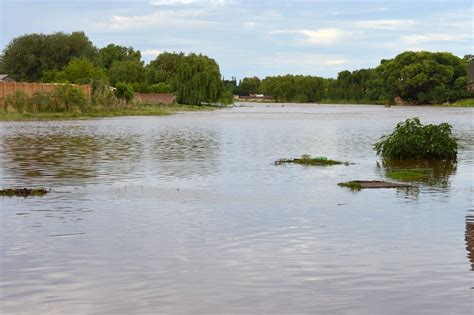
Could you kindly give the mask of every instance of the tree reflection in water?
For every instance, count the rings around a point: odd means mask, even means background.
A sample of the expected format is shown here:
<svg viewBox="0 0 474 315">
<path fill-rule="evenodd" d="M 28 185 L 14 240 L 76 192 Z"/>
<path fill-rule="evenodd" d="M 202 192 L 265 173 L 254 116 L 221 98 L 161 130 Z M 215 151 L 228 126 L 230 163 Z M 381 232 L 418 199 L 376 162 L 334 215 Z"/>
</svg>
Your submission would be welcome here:
<svg viewBox="0 0 474 315">
<path fill-rule="evenodd" d="M 466 216 L 466 229 L 465 236 L 467 255 L 471 265 L 471 270 L 474 271 L 474 209 L 471 209 Z"/>
<path fill-rule="evenodd" d="M 159 176 L 179 178 L 188 178 L 194 176 L 204 176 L 214 174 L 217 170 L 217 164 L 219 148 L 218 133 L 213 129 L 207 129 L 205 128 L 193 130 L 185 129 L 170 128 L 163 130 L 153 136 L 151 147 L 153 168 L 149 170 Z"/>
<path fill-rule="evenodd" d="M 2 157 L 9 166 L 8 170 L 3 170 L 6 178 L 12 177 L 20 181 L 25 180 L 53 178 L 68 181 L 81 181 L 85 178 L 93 178 L 103 176 L 111 176 L 126 173 L 141 156 L 141 144 L 132 137 L 113 137 L 84 135 L 50 134 L 51 135 L 6 136 L 2 142 Z"/>
</svg>

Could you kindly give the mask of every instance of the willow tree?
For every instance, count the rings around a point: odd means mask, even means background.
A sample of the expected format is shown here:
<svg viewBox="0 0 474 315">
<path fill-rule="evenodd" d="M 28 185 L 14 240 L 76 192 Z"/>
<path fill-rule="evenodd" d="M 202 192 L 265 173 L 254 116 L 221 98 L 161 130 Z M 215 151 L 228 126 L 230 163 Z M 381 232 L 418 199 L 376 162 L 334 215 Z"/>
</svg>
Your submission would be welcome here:
<svg viewBox="0 0 474 315">
<path fill-rule="evenodd" d="M 149 83 L 153 84 L 163 82 L 169 84 L 176 95 L 178 102 L 184 104 L 195 104 L 210 103 L 219 101 L 224 93 L 224 89 L 218 64 L 212 59 L 204 55 L 190 54 L 189 55 L 172 53 L 165 53 L 158 56 L 156 60 L 151 63 L 148 68 L 149 76 Z"/>
</svg>

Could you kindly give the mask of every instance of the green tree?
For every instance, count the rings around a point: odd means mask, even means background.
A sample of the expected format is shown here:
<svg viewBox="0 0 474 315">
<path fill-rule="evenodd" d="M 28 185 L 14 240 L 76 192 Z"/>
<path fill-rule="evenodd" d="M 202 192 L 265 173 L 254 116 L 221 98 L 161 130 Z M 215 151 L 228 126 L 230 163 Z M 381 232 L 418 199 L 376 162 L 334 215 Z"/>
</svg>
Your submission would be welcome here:
<svg viewBox="0 0 474 315">
<path fill-rule="evenodd" d="M 159 55 L 158 55 L 156 59 L 150 62 L 147 66 L 147 81 L 152 84 L 163 82 L 171 82 L 176 74 L 178 66 L 187 57 L 182 53 L 173 53 L 165 52 Z"/>
<path fill-rule="evenodd" d="M 400 96 L 404 99 L 411 102 L 430 103 L 436 103 L 453 100 L 465 94 L 465 86 L 461 88 L 459 78 L 466 76 L 466 61 L 450 53 L 443 52 L 435 53 L 423 51 L 421 52 L 413 52 L 409 51 L 399 54 L 395 58 L 388 60 L 382 60 L 381 64 L 375 69 L 375 78 L 369 84 L 369 93 L 372 98 L 383 100 L 392 101 L 396 96 Z"/>
<path fill-rule="evenodd" d="M 191 54 L 186 55 L 182 53 L 162 53 L 155 60 L 151 62 L 147 68 L 148 72 L 148 81 L 153 84 L 162 82 L 170 85 L 172 90 L 176 93 L 178 103 L 185 104 L 196 104 L 218 102 L 224 97 L 228 100 L 229 96 L 221 80 L 221 76 L 219 67 L 215 60 L 203 55 Z"/>
<path fill-rule="evenodd" d="M 127 102 L 132 100 L 134 95 L 134 92 L 132 87 L 128 84 L 122 82 L 118 82 L 116 85 L 116 87 L 115 94 L 117 98 L 122 99 L 127 101 Z"/>
<path fill-rule="evenodd" d="M 317 102 L 323 99 L 325 95 L 325 79 L 318 77 L 295 75 L 286 75 L 284 76 L 280 76 L 266 77 L 261 84 L 261 90 L 264 94 L 272 96 L 277 102 L 296 102 L 300 103 L 307 102 Z"/>
<path fill-rule="evenodd" d="M 261 81 L 258 77 L 244 77 L 240 82 L 238 89 L 239 94 L 241 95 L 245 95 L 256 94 L 260 93 L 260 89 Z"/>
<path fill-rule="evenodd" d="M 92 82 L 92 80 L 101 80 L 105 79 L 105 75 L 104 71 L 100 68 L 96 66 L 90 61 L 84 58 L 75 58 L 70 61 L 61 71 L 54 70 L 50 71 L 45 71 L 43 77 L 43 81 L 50 82 L 65 82 L 72 83 L 87 84 Z"/>
<path fill-rule="evenodd" d="M 109 81 L 113 86 L 118 82 L 122 82 L 131 83 L 140 82 L 144 81 L 145 77 L 145 69 L 142 63 L 138 61 L 115 61 L 110 68 L 108 72 Z"/>
<path fill-rule="evenodd" d="M 82 32 L 74 32 L 70 34 L 60 32 L 48 35 L 40 34 L 30 34 L 17 37 L 12 40 L 6 47 L 3 52 L 3 70 L 13 78 L 18 81 L 27 81 L 31 82 L 41 80 L 45 71 L 60 70 L 74 58 L 85 58 L 91 61 L 95 61 L 97 56 L 97 50 L 87 36 Z"/>
<path fill-rule="evenodd" d="M 151 93 L 171 93 L 172 91 L 172 89 L 170 85 L 163 82 L 159 82 L 161 83 L 154 84 L 149 86 L 148 88 L 148 92 Z"/>
<path fill-rule="evenodd" d="M 98 50 L 99 56 L 99 61 L 102 67 L 106 69 L 110 68 L 114 62 L 119 61 L 132 61 L 141 62 L 141 53 L 139 50 L 135 51 L 132 47 L 126 47 L 113 44 L 106 45 L 108 46 L 102 48 Z"/>
</svg>

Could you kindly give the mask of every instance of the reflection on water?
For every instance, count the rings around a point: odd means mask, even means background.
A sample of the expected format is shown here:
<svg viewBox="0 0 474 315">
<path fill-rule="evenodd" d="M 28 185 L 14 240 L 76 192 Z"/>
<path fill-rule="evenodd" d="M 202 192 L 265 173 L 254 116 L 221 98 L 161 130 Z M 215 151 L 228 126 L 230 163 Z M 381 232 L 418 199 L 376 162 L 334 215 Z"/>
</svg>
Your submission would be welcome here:
<svg viewBox="0 0 474 315">
<path fill-rule="evenodd" d="M 169 128 L 154 135 L 150 142 L 153 167 L 153 172 L 160 176 L 166 177 L 185 178 L 197 175 L 202 176 L 214 174 L 218 166 L 218 157 L 219 145 L 218 136 L 215 130 L 211 129 L 196 128 L 192 130 L 176 128 Z"/>
<path fill-rule="evenodd" d="M 466 209 L 472 208 L 473 140 L 471 110 L 458 108 L 351 106 L 272 106 L 256 106 L 162 117 L 131 117 L 83 121 L 28 122 L 0 122 L 0 186 L 39 185 L 53 188 L 52 192 L 41 198 L 0 198 L 0 313 L 37 314 L 170 314 L 254 314 L 398 314 L 402 313 L 467 314 L 472 311 L 472 272 L 466 267 L 473 262 L 473 211 L 466 216 Z M 336 183 L 356 179 L 385 179 L 385 167 L 375 167 L 377 159 L 372 147 L 382 134 L 387 134 L 397 122 L 416 115 L 428 123 L 449 122 L 461 144 L 457 164 L 419 164 L 431 177 L 428 182 L 415 182 L 411 189 L 363 190 L 356 194 L 338 187 Z M 282 157 L 299 156 L 304 153 L 353 162 L 351 166 L 305 167 L 294 165 L 277 169 L 272 162 Z M 405 165 L 393 165 L 397 168 L 409 168 Z"/>
<path fill-rule="evenodd" d="M 383 162 L 383 165 L 386 171 L 391 170 L 407 170 L 414 169 L 422 171 L 427 177 L 419 181 L 430 186 L 437 186 L 441 188 L 449 188 L 449 178 L 456 173 L 456 168 L 457 164 L 455 160 L 429 161 L 430 160 L 408 161 L 402 161 L 398 160 L 398 161 Z"/>
<path fill-rule="evenodd" d="M 79 135 L 52 134 L 46 135 L 39 134 L 22 136 L 12 135 L 6 136 L 2 142 L 2 158 L 8 167 L 5 171 L 16 177 L 27 179 L 32 178 L 47 178 L 66 179 L 70 182 L 82 182 L 81 178 L 91 178 L 105 174 L 109 176 L 126 174 L 133 168 L 133 164 L 137 162 L 141 154 L 141 143 L 132 137 L 125 138 L 117 137 L 99 137 L 92 135 Z"/>
<path fill-rule="evenodd" d="M 471 209 L 466 216 L 466 227 L 465 238 L 466 244 L 467 256 L 471 264 L 471 270 L 474 271 L 474 209 Z"/>
</svg>

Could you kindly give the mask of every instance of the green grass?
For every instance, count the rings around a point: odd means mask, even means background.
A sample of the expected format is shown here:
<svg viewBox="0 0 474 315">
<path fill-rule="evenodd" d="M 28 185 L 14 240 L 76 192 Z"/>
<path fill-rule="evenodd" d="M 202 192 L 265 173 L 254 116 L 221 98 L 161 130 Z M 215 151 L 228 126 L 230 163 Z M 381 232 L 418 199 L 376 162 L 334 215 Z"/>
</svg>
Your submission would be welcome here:
<svg viewBox="0 0 474 315">
<path fill-rule="evenodd" d="M 37 196 L 42 196 L 51 191 L 43 188 L 35 188 L 31 189 L 27 188 L 9 188 L 7 189 L 0 189 L 0 196 L 9 196 L 7 197 L 16 196 L 20 197 Z"/>
<path fill-rule="evenodd" d="M 401 181 L 421 181 L 429 179 L 425 171 L 421 169 L 400 169 L 398 170 L 389 170 L 386 174 L 389 178 Z"/>
<path fill-rule="evenodd" d="M 349 163 L 329 159 L 325 157 L 317 157 L 313 158 L 309 155 L 303 155 L 299 158 L 291 159 L 282 159 L 275 161 L 275 165 L 279 165 L 284 164 L 291 163 L 303 165 L 314 166 L 327 166 L 343 164 L 345 165 L 349 165 Z"/>
<path fill-rule="evenodd" d="M 449 105 L 445 105 L 443 106 L 461 107 L 474 107 L 474 98 L 468 98 L 470 99 L 465 99 L 459 100 Z"/>
<path fill-rule="evenodd" d="M 80 119 L 101 118 L 127 116 L 159 116 L 175 114 L 176 112 L 189 111 L 211 111 L 220 107 L 207 105 L 180 105 L 160 106 L 142 105 L 134 108 L 131 108 L 96 110 L 85 112 L 56 112 L 50 113 L 46 112 L 34 113 L 7 113 L 0 110 L 0 121 L 36 120 L 57 120 Z"/>
<path fill-rule="evenodd" d="M 338 186 L 342 187 L 346 187 L 350 189 L 351 190 L 356 191 L 360 191 L 362 188 L 362 186 L 360 182 L 358 181 L 351 181 L 347 182 L 344 182 L 338 183 Z"/>
</svg>

